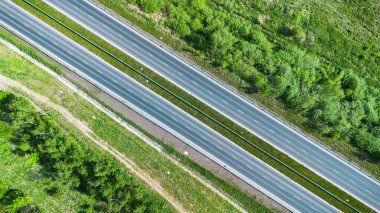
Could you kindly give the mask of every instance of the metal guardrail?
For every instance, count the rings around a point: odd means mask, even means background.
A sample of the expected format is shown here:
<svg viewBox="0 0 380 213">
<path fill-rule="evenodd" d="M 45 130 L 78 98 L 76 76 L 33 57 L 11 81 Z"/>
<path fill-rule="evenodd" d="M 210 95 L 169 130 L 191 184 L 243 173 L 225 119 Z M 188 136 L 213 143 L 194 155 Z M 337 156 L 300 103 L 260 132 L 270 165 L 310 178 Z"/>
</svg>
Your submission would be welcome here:
<svg viewBox="0 0 380 213">
<path fill-rule="evenodd" d="M 356 212 L 360 212 L 360 211 L 332 193 L 291 167 L 263 149 L 237 133 L 233 130 L 223 124 L 195 106 L 188 102 L 160 84 L 122 60 L 98 45 L 81 34 L 77 32 L 68 26 L 52 16 L 41 9 L 27 0 L 22 0 L 26 3 L 43 14 L 73 33 L 92 45 L 122 64 L 138 74 L 169 94 L 188 106 L 195 110 L 199 113 L 229 132 L 259 151 L 278 163 L 286 168 L 290 171 L 322 191 L 346 206 L 352 210 Z"/>
</svg>

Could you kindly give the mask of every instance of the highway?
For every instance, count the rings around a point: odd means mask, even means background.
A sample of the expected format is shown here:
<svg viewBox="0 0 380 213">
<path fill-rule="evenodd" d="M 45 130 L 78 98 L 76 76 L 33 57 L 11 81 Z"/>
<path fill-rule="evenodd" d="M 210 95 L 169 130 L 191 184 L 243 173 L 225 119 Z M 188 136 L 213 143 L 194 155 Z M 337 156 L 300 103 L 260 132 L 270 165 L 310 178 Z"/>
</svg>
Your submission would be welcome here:
<svg viewBox="0 0 380 213">
<path fill-rule="evenodd" d="M 25 11 L 8 0 L 0 0 L 0 25 L 6 28 L 73 71 L 115 97 L 136 111 L 176 136 L 186 143 L 247 182 L 271 197 L 292 211 L 313 212 L 338 212 L 338 210 L 329 204 L 258 159 L 210 128 L 142 85 L 103 60 Z"/>
<path fill-rule="evenodd" d="M 295 160 L 334 184 L 375 210 L 380 211 L 380 184 L 366 175 L 307 138 L 287 126 L 277 119 L 268 114 L 243 98 L 189 65 L 131 28 L 86 0 L 75 1 L 45 0 L 44 1 L 111 44 L 124 52 L 200 100 L 217 111 L 251 132 Z"/>
</svg>

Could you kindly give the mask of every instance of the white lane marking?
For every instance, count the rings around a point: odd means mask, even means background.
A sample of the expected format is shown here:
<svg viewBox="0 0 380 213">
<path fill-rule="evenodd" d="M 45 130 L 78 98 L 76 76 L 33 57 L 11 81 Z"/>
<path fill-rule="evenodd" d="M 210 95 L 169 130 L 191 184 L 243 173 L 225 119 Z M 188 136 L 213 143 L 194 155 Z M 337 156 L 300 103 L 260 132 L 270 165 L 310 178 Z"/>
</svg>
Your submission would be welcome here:
<svg viewBox="0 0 380 213">
<path fill-rule="evenodd" d="M 114 79 L 111 79 L 113 82 L 117 83 L 119 82 Z"/>
<path fill-rule="evenodd" d="M 161 63 L 163 64 L 168 67 L 170 66 L 166 63 L 164 62 L 163 62 Z"/>
<path fill-rule="evenodd" d="M 132 45 L 137 47 L 137 45 L 133 42 L 131 42 Z"/>
<path fill-rule="evenodd" d="M 73 56 L 71 52 L 67 50 L 66 51 L 69 55 Z"/>
<path fill-rule="evenodd" d="M 193 81 L 192 82 L 193 84 L 198 85 L 199 85 L 197 82 Z"/>
<path fill-rule="evenodd" d="M 338 173 L 340 172 L 335 169 L 333 169 L 334 172 L 338 174 L 340 174 Z"/>
<path fill-rule="evenodd" d="M 294 195 L 292 195 L 296 198 L 294 199 L 300 200 L 300 198 L 298 196 Z"/>
<path fill-rule="evenodd" d="M 158 107 L 156 107 L 157 110 L 161 112 L 163 112 L 161 111 L 163 110 Z"/>
<path fill-rule="evenodd" d="M 244 114 L 244 112 L 239 109 L 237 111 L 242 114 Z"/>
<path fill-rule="evenodd" d="M 91 15 L 87 14 L 88 17 L 92 19 L 94 19 Z"/>
<path fill-rule="evenodd" d="M 235 160 L 239 160 L 235 157 L 237 156 L 232 155 L 232 159 L 233 157 Z"/>
<path fill-rule="evenodd" d="M 145 102 L 147 102 L 145 98 L 140 98 Z"/>
<path fill-rule="evenodd" d="M 282 185 L 278 185 L 281 190 L 285 190 L 285 189 Z"/>
<path fill-rule="evenodd" d="M 36 33 L 42 37 L 44 37 L 44 35 L 43 35 L 39 32 Z"/>
<path fill-rule="evenodd" d="M 368 191 L 370 190 L 365 189 L 365 191 L 371 195 L 372 195 L 372 192 Z"/>
<path fill-rule="evenodd" d="M 252 119 L 253 121 L 259 124 L 260 124 L 260 122 L 254 119 Z"/>
<path fill-rule="evenodd" d="M 116 35 L 123 39 L 125 37 L 121 35 L 122 34 L 118 34 Z"/>
<path fill-rule="evenodd" d="M 177 73 L 181 75 L 182 76 L 184 75 L 180 72 L 178 70 Z"/>
<path fill-rule="evenodd" d="M 172 119 L 178 122 L 178 121 L 175 117 L 171 117 Z"/>
<path fill-rule="evenodd" d="M 212 95 L 215 93 L 210 92 L 212 91 L 207 90 L 208 93 Z"/>
<path fill-rule="evenodd" d="M 53 41 L 52 43 L 56 46 L 58 46 L 58 44 L 57 43 Z"/>
<path fill-rule="evenodd" d="M 267 177 L 264 175 L 262 175 L 263 178 L 267 180 L 269 180 L 268 177 Z"/>
<path fill-rule="evenodd" d="M 275 134 L 276 132 L 273 130 L 269 128 L 268 129 L 269 131 Z"/>
<path fill-rule="evenodd" d="M 222 99 L 223 102 L 228 105 L 229 104 L 226 100 Z"/>
<path fill-rule="evenodd" d="M 284 139 L 287 143 L 291 143 L 288 139 Z"/>
<path fill-rule="evenodd" d="M 208 141 L 207 139 L 202 136 L 201 137 L 202 139 Z"/>
<path fill-rule="evenodd" d="M 308 152 L 306 150 L 302 149 L 300 150 L 307 154 Z"/>
<path fill-rule="evenodd" d="M 154 56 L 150 53 L 148 52 L 147 52 L 148 55 L 152 57 Z"/>
<path fill-rule="evenodd" d="M 79 8 L 74 5 L 72 6 L 77 10 L 79 10 Z"/>
<path fill-rule="evenodd" d="M 349 180 L 349 181 L 355 184 L 357 183 L 353 180 L 351 179 L 350 179 Z"/>
<path fill-rule="evenodd" d="M 103 24 L 102 23 L 103 26 L 109 30 L 111 29 L 107 26 L 108 25 Z"/>
<path fill-rule="evenodd" d="M 321 163 L 324 163 L 319 159 L 317 158 L 316 160 Z"/>
<path fill-rule="evenodd" d="M 191 130 L 193 129 L 188 126 L 186 126 L 187 129 L 191 131 L 193 131 Z"/>
<path fill-rule="evenodd" d="M 216 147 L 217 149 L 222 150 L 221 147 L 217 146 Z"/>
<path fill-rule="evenodd" d="M 29 28 L 29 25 L 25 23 L 21 23 L 26 27 Z"/>
</svg>

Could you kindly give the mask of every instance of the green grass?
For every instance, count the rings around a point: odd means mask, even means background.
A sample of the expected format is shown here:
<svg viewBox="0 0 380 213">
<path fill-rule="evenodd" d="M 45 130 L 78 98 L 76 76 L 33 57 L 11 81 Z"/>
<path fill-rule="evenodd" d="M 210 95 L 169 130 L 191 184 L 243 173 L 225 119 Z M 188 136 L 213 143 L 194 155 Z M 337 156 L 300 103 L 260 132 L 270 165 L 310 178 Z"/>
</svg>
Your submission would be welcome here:
<svg viewBox="0 0 380 213">
<path fill-rule="evenodd" d="M 69 90 L 55 79 L 5 47 L 1 46 L 0 53 L 0 73 L 3 75 L 18 81 L 35 91 L 47 97 L 54 102 L 68 109 L 76 117 L 86 122 L 96 135 L 110 144 L 135 162 L 138 166 L 146 171 L 154 178 L 171 194 L 180 201 L 185 208 L 191 210 L 226 212 L 235 211 L 230 205 L 172 163 L 167 159 L 134 135 L 130 133 L 118 124 L 84 100 L 77 94 Z M 214 176 L 210 173 L 193 163 L 185 157 L 171 150 L 169 151 L 179 156 L 182 163 L 191 167 L 205 177 L 218 188 L 226 192 L 236 199 L 252 212 L 268 212 L 269 210 L 255 200 L 255 198 L 248 196 L 232 186 Z M 70 124 L 61 119 L 56 118 L 67 128 L 71 130 Z M 0 37 L 6 35 L 6 31 L 0 31 Z M 10 39 L 12 43 L 17 43 L 21 45 L 18 40 Z M 170 171 L 171 175 L 167 175 L 167 171 Z M 92 119 L 93 115 L 97 119 Z M 77 134 L 79 138 L 83 137 Z"/>
<path fill-rule="evenodd" d="M 0 166 L 1 170 L 0 174 L 0 178 L 9 184 L 11 188 L 15 188 L 19 189 L 29 196 L 33 204 L 36 204 L 43 212 L 77 212 L 84 199 L 88 199 L 85 195 L 72 191 L 72 193 L 65 193 L 58 197 L 50 196 L 44 189 L 44 177 L 39 172 L 40 167 L 29 163 L 28 156 L 20 156 L 10 153 L 10 146 L 2 147 L 3 150 L 0 154 Z"/>
<path fill-rule="evenodd" d="M 169 96 L 161 90 L 149 83 L 114 60 L 94 47 L 90 45 L 80 38 L 45 16 L 24 3 L 20 0 L 13 0 L 49 24 L 65 34 L 88 49 L 101 57 L 107 61 L 125 72 L 146 86 L 194 116 L 239 145 L 283 173 L 321 197 L 341 209 L 347 208 L 323 192 L 317 189 L 309 183 L 280 165 L 276 162 L 224 130 L 224 129 L 205 118 L 194 110 L 188 107 L 171 96 Z M 144 68 L 144 73 L 169 89 L 203 111 L 225 124 L 236 132 L 242 133 L 242 135 L 261 147 L 265 150 L 299 171 L 312 180 L 344 200 L 350 200 L 350 204 L 360 209 L 368 209 L 364 205 L 339 189 L 285 155 L 275 149 L 269 145 L 227 119 L 204 104 L 187 94 L 167 81 L 146 68 Z M 101 46 L 123 60 L 137 68 L 142 67 L 119 50 L 109 45 L 93 34 L 89 32 L 72 21 L 40 1 L 34 0 L 32 2 L 42 9 L 48 11 L 61 21 L 88 38 Z"/>
</svg>

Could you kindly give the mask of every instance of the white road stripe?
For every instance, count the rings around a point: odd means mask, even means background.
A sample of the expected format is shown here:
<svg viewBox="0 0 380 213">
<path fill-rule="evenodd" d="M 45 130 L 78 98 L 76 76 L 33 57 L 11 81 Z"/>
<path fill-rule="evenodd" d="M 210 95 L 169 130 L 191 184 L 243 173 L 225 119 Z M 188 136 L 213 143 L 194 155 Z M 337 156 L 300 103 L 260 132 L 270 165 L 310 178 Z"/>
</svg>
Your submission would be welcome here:
<svg viewBox="0 0 380 213">
<path fill-rule="evenodd" d="M 237 111 L 242 114 L 244 114 L 244 112 L 239 109 Z"/>
<path fill-rule="evenodd" d="M 92 19 L 94 19 L 91 15 L 87 14 L 88 17 Z"/>
<path fill-rule="evenodd" d="M 150 53 L 148 52 L 147 52 L 148 55 L 152 57 L 154 56 Z"/>
<path fill-rule="evenodd" d="M 199 85 L 197 82 L 193 81 L 192 80 L 193 84 L 200 86 Z"/>
<path fill-rule="evenodd" d="M 269 131 L 275 134 L 276 132 L 273 130 L 269 128 L 268 129 Z"/>
<path fill-rule="evenodd" d="M 158 107 L 156 107 L 157 110 L 161 112 L 163 111 Z"/>
<path fill-rule="evenodd" d="M 161 63 L 163 64 L 168 67 L 170 66 L 166 63 L 164 62 L 163 62 Z"/>
<path fill-rule="evenodd" d="M 212 91 L 207 90 L 208 93 L 212 95 L 215 93 L 210 92 Z"/>
<path fill-rule="evenodd" d="M 73 5 L 73 6 L 76 10 L 80 10 L 79 9 L 77 6 Z"/>
<path fill-rule="evenodd" d="M 120 38 L 124 38 L 125 37 L 120 34 L 117 34 Z"/>
<path fill-rule="evenodd" d="M 353 180 L 351 179 L 350 179 L 349 180 L 349 181 L 355 184 L 357 183 Z"/>
<path fill-rule="evenodd" d="M 368 191 L 370 190 L 365 189 L 365 191 L 371 195 L 372 195 L 372 192 Z"/>
<path fill-rule="evenodd" d="M 180 72 L 178 70 L 177 73 L 181 75 L 182 76 L 184 75 Z"/>
<path fill-rule="evenodd" d="M 288 139 L 284 139 L 287 143 L 291 143 Z"/>
<path fill-rule="evenodd" d="M 308 153 L 306 150 L 302 149 L 301 149 L 304 153 Z"/>
<path fill-rule="evenodd" d="M 253 121 L 259 124 L 260 124 L 260 122 L 254 119 L 252 119 Z"/>
<path fill-rule="evenodd" d="M 222 99 L 222 100 L 225 104 L 229 104 L 226 100 Z"/>
<path fill-rule="evenodd" d="M 113 82 L 117 83 L 119 82 L 114 79 L 111 79 Z"/>
<path fill-rule="evenodd" d="M 321 163 L 324 163 L 319 159 L 317 158 L 316 160 Z"/>
<path fill-rule="evenodd" d="M 340 172 L 335 169 L 333 169 L 334 172 L 338 174 L 340 174 L 338 173 Z"/>
</svg>

